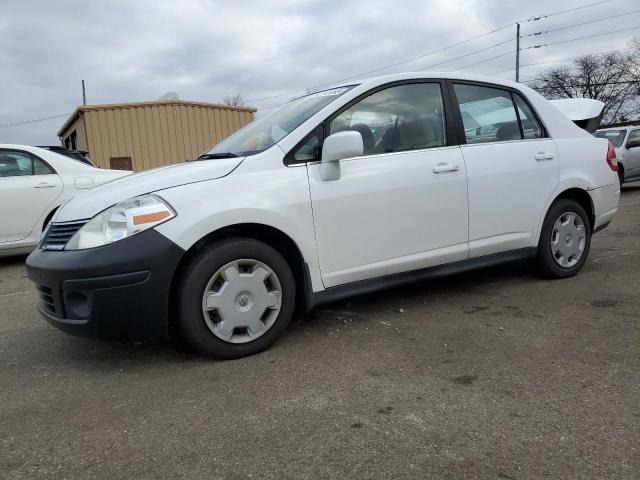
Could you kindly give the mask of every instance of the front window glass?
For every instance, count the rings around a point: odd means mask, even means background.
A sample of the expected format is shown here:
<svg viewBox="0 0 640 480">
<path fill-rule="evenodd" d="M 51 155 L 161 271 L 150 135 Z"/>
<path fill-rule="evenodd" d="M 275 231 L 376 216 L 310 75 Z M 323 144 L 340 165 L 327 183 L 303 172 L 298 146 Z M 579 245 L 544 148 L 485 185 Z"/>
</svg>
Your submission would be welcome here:
<svg viewBox="0 0 640 480">
<path fill-rule="evenodd" d="M 473 85 L 455 84 L 454 88 L 462 117 L 467 144 L 471 144 L 518 140 L 522 139 L 514 105 L 510 93 L 500 89 Z"/>
<path fill-rule="evenodd" d="M 628 142 L 640 140 L 640 130 L 632 130 L 629 135 Z"/>
<path fill-rule="evenodd" d="M 319 92 L 296 99 L 290 102 L 267 115 L 254 121 L 241 129 L 217 145 L 206 154 L 210 156 L 232 154 L 228 156 L 243 156 L 254 155 L 269 148 L 282 139 L 320 110 L 354 87 L 350 86 L 336 88 Z"/>
<path fill-rule="evenodd" d="M 364 155 L 440 147 L 446 144 L 445 122 L 441 90 L 439 83 L 418 83 L 391 87 L 372 94 L 344 111 L 330 123 L 330 134 L 342 131 L 351 130 L 359 132 L 363 139 Z"/>
<path fill-rule="evenodd" d="M 605 138 L 610 141 L 615 148 L 618 148 L 622 146 L 626 134 L 626 130 L 603 130 L 595 132 L 595 136 L 599 138 Z"/>
</svg>

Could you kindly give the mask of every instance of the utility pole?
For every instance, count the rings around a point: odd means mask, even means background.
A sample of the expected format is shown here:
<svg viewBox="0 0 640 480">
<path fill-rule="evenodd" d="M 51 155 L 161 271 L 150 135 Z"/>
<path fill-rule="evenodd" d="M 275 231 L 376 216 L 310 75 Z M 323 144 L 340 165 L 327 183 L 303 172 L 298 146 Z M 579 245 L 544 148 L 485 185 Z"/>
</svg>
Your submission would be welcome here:
<svg viewBox="0 0 640 480">
<path fill-rule="evenodd" d="M 85 87 L 85 83 L 84 79 L 80 82 L 82 82 L 82 95 L 83 105 L 86 106 L 86 96 Z"/>
<path fill-rule="evenodd" d="M 515 70 L 516 72 L 515 77 L 515 81 L 519 83 L 520 79 L 520 71 L 519 73 L 520 67 L 520 29 L 521 27 L 519 22 L 515 25 L 517 25 L 516 49 L 516 63 Z"/>
</svg>

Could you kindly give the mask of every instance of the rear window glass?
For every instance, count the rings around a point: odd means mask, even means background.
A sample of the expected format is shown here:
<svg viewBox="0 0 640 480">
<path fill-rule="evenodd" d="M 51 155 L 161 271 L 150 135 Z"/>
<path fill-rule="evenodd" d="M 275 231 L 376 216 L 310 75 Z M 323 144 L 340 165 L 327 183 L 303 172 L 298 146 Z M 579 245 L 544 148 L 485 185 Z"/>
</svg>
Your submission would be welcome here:
<svg viewBox="0 0 640 480">
<path fill-rule="evenodd" d="M 597 131 L 595 134 L 596 137 L 601 138 L 605 138 L 611 142 L 613 146 L 617 148 L 622 146 L 625 137 L 626 131 L 624 130 L 607 130 L 605 131 Z"/>
</svg>

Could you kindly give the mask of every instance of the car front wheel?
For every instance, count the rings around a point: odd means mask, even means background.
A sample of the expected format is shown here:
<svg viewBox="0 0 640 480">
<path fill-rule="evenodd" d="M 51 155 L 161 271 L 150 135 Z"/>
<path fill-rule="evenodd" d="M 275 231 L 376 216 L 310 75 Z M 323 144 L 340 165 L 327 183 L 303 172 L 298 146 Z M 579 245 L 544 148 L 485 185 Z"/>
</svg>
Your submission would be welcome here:
<svg viewBox="0 0 640 480">
<path fill-rule="evenodd" d="M 549 278 L 563 278 L 573 276 L 581 270 L 587 258 L 589 252 L 591 239 L 591 227 L 588 215 L 580 204 L 574 200 L 564 198 L 554 202 L 547 213 L 543 225 L 536 255 L 532 262 L 535 271 L 542 276 Z"/>
<path fill-rule="evenodd" d="M 294 309 L 295 297 L 295 284 L 293 274 L 286 260 L 274 249 L 263 242 L 246 238 L 234 238 L 214 243 L 204 248 L 192 257 L 182 272 L 176 297 L 178 322 L 187 341 L 198 350 L 204 354 L 223 359 L 237 358 L 256 353 L 267 348 L 281 336 L 290 320 Z"/>
</svg>

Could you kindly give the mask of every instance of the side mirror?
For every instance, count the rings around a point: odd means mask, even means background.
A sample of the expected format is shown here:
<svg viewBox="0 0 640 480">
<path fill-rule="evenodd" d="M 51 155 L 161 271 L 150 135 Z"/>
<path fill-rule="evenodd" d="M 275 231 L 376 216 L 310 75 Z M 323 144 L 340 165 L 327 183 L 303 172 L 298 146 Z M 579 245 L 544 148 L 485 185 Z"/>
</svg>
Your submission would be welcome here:
<svg viewBox="0 0 640 480">
<path fill-rule="evenodd" d="M 344 131 L 330 135 L 324 140 L 320 167 L 320 175 L 323 180 L 328 181 L 336 180 L 340 178 L 340 160 L 360 156 L 363 154 L 363 140 L 361 134 L 355 131 Z"/>
<path fill-rule="evenodd" d="M 628 140 L 626 147 L 628 149 L 639 147 L 640 147 L 640 139 L 634 139 L 629 141 Z"/>
</svg>

